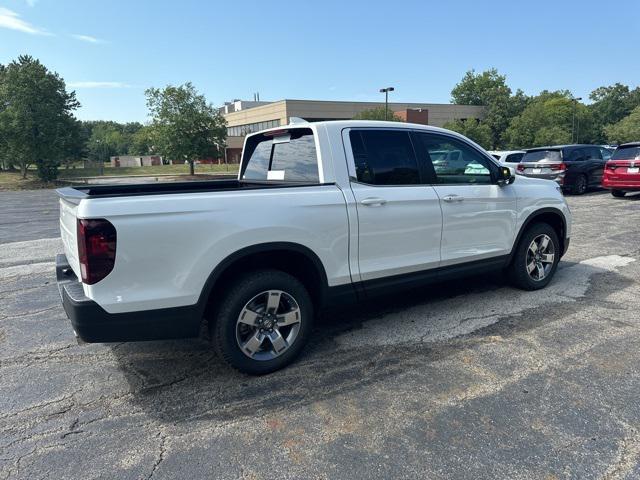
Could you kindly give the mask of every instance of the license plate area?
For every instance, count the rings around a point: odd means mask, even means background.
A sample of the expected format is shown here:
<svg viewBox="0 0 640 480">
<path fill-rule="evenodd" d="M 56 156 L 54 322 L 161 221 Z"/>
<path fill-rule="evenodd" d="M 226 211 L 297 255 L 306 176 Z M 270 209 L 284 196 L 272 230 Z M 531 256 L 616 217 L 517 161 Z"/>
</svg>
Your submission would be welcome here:
<svg viewBox="0 0 640 480">
<path fill-rule="evenodd" d="M 627 173 L 630 174 L 636 174 L 640 173 L 640 167 L 630 167 L 628 168 L 627 169 Z"/>
</svg>

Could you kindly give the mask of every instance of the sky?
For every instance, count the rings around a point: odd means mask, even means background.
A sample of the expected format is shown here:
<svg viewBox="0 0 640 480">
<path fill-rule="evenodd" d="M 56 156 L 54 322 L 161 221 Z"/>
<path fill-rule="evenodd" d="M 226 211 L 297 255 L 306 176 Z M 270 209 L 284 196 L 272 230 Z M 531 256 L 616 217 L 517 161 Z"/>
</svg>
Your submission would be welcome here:
<svg viewBox="0 0 640 480">
<path fill-rule="evenodd" d="M 25 53 L 35 57 L 63 77 L 83 105 L 75 114 L 82 120 L 147 121 L 144 89 L 189 81 L 215 105 L 237 98 L 251 100 L 258 91 L 262 100 L 299 99 L 381 101 L 380 87 L 394 86 L 389 101 L 406 102 L 449 103 L 451 90 L 469 69 L 480 71 L 494 67 L 506 76 L 509 85 L 531 95 L 543 90 L 567 89 L 586 100 L 594 88 L 619 82 L 635 87 L 640 81 L 640 0 L 526 1 L 358 1 L 281 1 L 109 0 L 0 0 L 0 63 L 5 64 Z"/>
</svg>

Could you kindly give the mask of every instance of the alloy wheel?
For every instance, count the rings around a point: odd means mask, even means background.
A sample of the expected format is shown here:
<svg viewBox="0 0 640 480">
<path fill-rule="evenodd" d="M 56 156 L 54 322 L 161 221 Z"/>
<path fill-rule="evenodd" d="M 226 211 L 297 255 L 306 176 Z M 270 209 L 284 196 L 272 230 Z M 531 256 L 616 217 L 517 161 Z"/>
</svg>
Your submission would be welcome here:
<svg viewBox="0 0 640 480">
<path fill-rule="evenodd" d="M 239 347 L 246 356 L 254 360 L 263 361 L 271 360 L 283 354 L 295 341 L 299 333 L 302 320 L 301 310 L 297 302 L 292 295 L 280 290 L 268 290 L 260 293 L 247 302 L 238 317 L 236 324 L 236 339 Z"/>
<path fill-rule="evenodd" d="M 527 251 L 526 262 L 526 267 L 528 275 L 535 281 L 540 281 L 547 277 L 551 271 L 553 267 L 555 259 L 555 247 L 549 236 L 545 234 L 540 234 L 532 240 Z"/>
</svg>

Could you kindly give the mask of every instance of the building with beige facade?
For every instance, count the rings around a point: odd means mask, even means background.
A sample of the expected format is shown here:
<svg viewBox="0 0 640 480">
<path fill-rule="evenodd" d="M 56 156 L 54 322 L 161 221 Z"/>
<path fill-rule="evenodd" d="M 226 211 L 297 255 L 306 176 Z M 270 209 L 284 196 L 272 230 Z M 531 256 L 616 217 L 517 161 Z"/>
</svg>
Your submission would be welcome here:
<svg viewBox="0 0 640 480">
<path fill-rule="evenodd" d="M 288 124 L 292 117 L 298 117 L 308 121 L 341 120 L 350 119 L 360 112 L 384 106 L 384 102 L 364 102 L 297 100 L 287 99 L 273 102 L 235 100 L 224 105 L 221 110 L 227 122 L 227 162 L 238 164 L 245 135 L 256 131 Z M 401 103 L 389 102 L 389 110 L 407 122 L 439 126 L 453 120 L 480 119 L 484 117 L 485 107 L 468 105 L 421 103 Z"/>
</svg>

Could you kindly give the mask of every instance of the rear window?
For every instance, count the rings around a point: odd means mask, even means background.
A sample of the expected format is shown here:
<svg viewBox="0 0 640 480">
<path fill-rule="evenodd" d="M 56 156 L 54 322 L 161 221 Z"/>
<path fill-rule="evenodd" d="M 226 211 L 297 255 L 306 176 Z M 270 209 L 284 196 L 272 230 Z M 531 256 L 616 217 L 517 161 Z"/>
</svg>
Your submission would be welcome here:
<svg viewBox="0 0 640 480">
<path fill-rule="evenodd" d="M 512 154 L 508 155 L 505 161 L 509 163 L 519 163 L 522 159 L 524 155 L 523 153 L 514 153 L 516 154 Z"/>
<path fill-rule="evenodd" d="M 552 162 L 556 161 L 560 162 L 562 160 L 561 155 L 559 150 L 536 150 L 534 151 L 526 152 L 523 157 L 521 161 L 524 163 L 529 162 L 534 162 L 545 161 Z"/>
<path fill-rule="evenodd" d="M 621 147 L 617 148 L 611 157 L 611 160 L 620 160 L 635 159 L 640 157 L 640 146 L 631 146 L 629 147 Z"/>
<path fill-rule="evenodd" d="M 277 136 L 270 133 L 252 136 L 248 139 L 243 156 L 243 169 L 241 177 L 244 180 L 319 183 L 319 178 L 317 154 L 312 130 L 308 128 L 286 130 L 278 131 Z"/>
<path fill-rule="evenodd" d="M 501 156 L 497 154 L 492 154 L 492 155 L 496 160 L 500 160 Z"/>
</svg>

